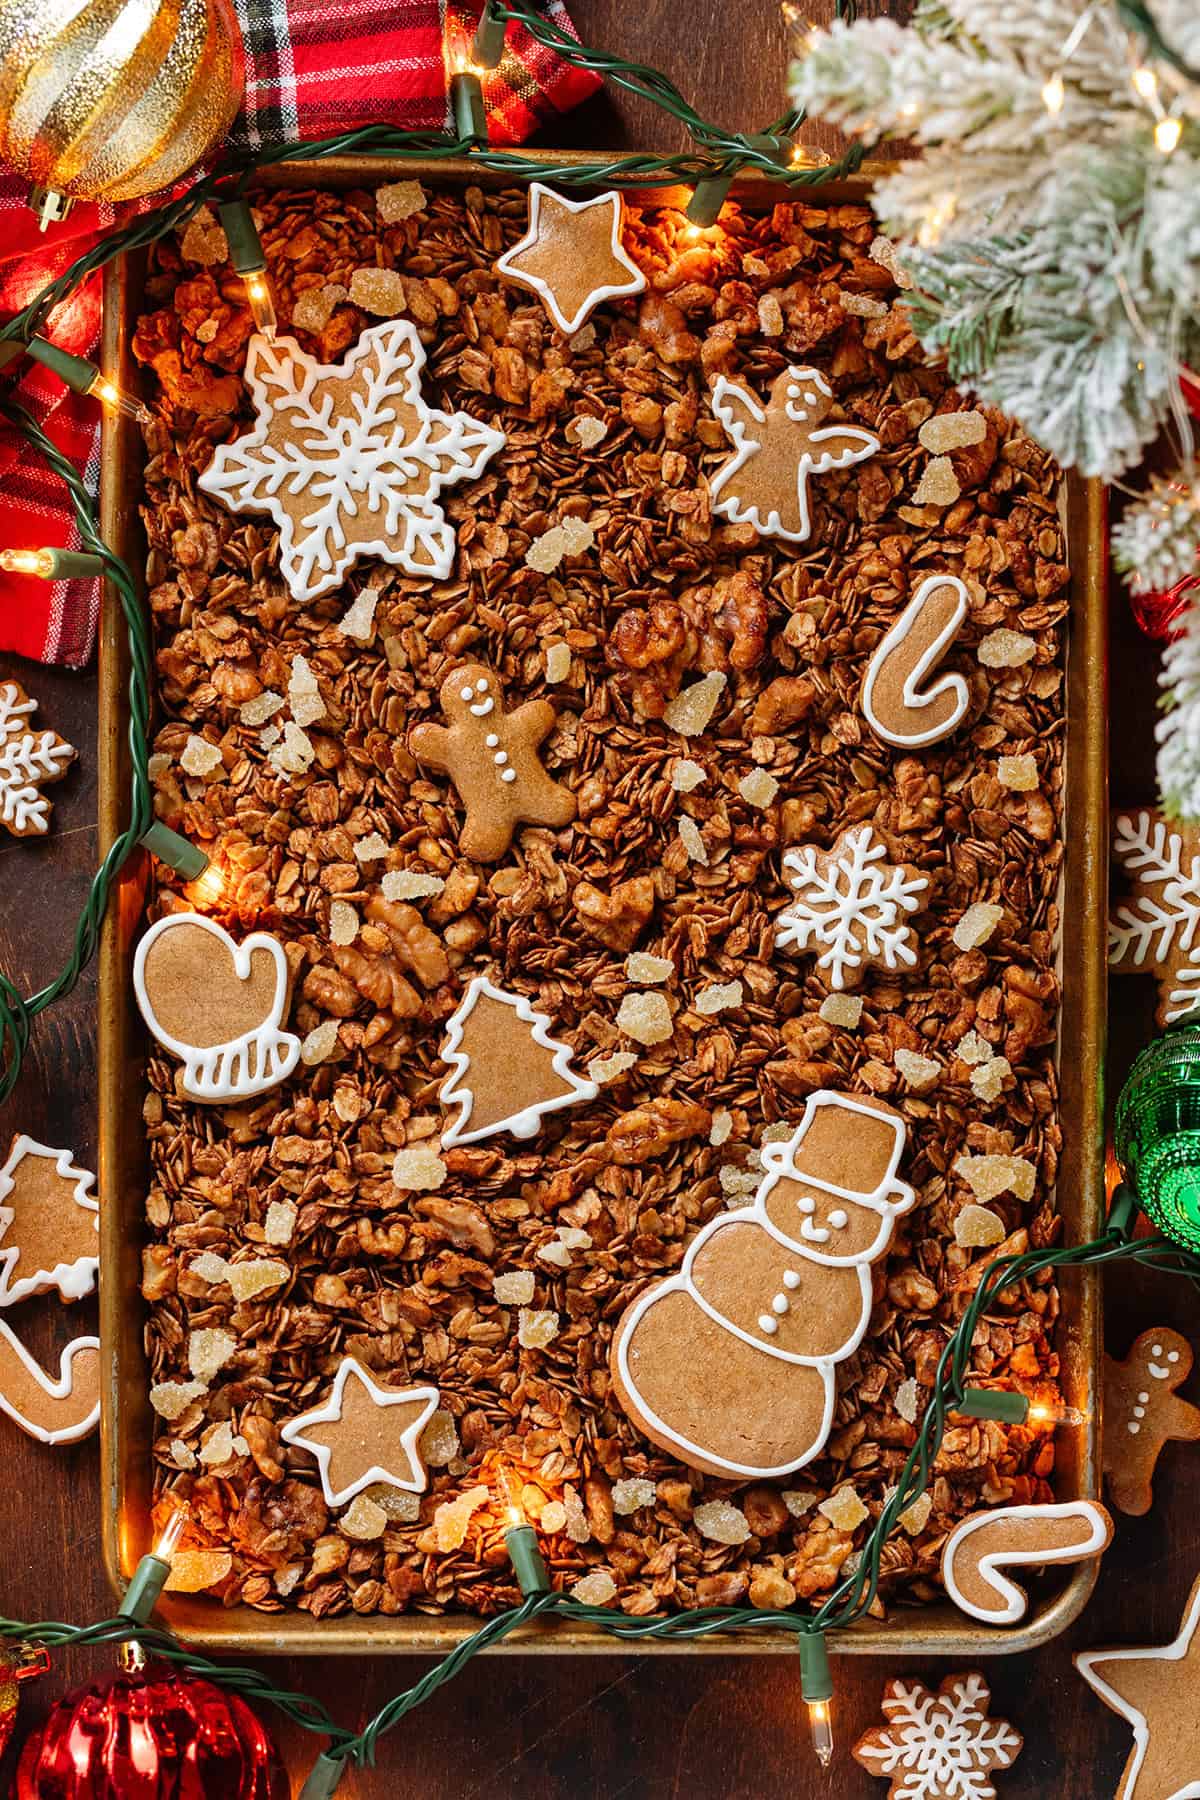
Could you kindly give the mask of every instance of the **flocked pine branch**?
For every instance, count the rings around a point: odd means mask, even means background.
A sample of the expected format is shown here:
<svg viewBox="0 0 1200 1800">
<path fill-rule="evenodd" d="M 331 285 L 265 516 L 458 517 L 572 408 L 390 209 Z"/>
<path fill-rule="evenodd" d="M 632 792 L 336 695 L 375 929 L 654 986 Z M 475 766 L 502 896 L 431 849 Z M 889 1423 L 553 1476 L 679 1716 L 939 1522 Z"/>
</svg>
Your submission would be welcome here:
<svg viewBox="0 0 1200 1800">
<path fill-rule="evenodd" d="M 1155 478 L 1147 495 L 1127 506 L 1112 535 L 1113 559 L 1118 569 L 1127 576 L 1135 592 L 1170 588 L 1196 571 L 1200 550 L 1200 470 L 1193 464 L 1169 481 Z"/>
<path fill-rule="evenodd" d="M 1200 608 L 1192 607 L 1185 616 L 1182 631 L 1166 648 L 1160 673 L 1161 703 L 1165 709 L 1156 731 L 1158 742 L 1158 778 L 1163 808 L 1170 818 L 1200 819 Z"/>
</svg>

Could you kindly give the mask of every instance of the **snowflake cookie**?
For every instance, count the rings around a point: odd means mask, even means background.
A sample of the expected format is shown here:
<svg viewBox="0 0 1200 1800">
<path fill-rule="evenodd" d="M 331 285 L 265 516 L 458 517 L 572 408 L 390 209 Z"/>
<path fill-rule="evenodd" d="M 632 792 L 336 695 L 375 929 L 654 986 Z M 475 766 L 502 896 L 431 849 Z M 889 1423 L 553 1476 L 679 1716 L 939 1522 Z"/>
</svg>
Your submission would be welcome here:
<svg viewBox="0 0 1200 1800">
<path fill-rule="evenodd" d="M 776 947 L 818 951 L 817 968 L 831 990 L 857 986 L 867 965 L 875 964 L 891 971 L 914 966 L 917 960 L 906 916 L 927 904 L 929 883 L 910 866 L 887 863 L 887 849 L 867 823 L 845 830 L 827 852 L 808 845 L 783 856 L 783 870 L 797 898 L 777 917 Z"/>
<path fill-rule="evenodd" d="M 884 1688 L 882 1708 L 889 1725 L 868 1730 L 853 1747 L 852 1756 L 869 1774 L 891 1779 L 890 1800 L 996 1800 L 992 1772 L 1011 1767 L 1023 1745 L 1023 1736 L 1004 1720 L 987 1718 L 991 1691 L 981 1673 L 971 1672 L 947 1676 L 934 1694 L 915 1678 L 889 1681 Z"/>
<path fill-rule="evenodd" d="M 1116 972 L 1152 973 L 1159 984 L 1158 1024 L 1166 1027 L 1200 1004 L 1200 858 L 1200 827 L 1170 822 L 1157 812 L 1142 809 L 1113 815 L 1112 857 L 1129 884 L 1125 897 L 1111 908 L 1108 930 L 1109 967 Z"/>
<path fill-rule="evenodd" d="M 825 378 L 813 367 L 788 367 L 775 379 L 765 406 L 749 390 L 720 376 L 713 389 L 711 408 L 733 442 L 734 452 L 709 481 L 714 510 L 736 523 L 750 523 L 761 533 L 796 541 L 807 541 L 811 532 L 808 477 L 862 461 L 880 449 L 880 439 L 863 429 L 839 423 L 827 426 L 821 424 L 833 405 L 833 392 Z"/>
<path fill-rule="evenodd" d="M 40 787 L 63 778 L 77 751 L 51 730 L 39 732 L 31 728 L 30 717 L 37 709 L 37 703 L 15 682 L 0 683 L 0 822 L 15 838 L 47 834 L 52 803 L 39 792 Z"/>
<path fill-rule="evenodd" d="M 578 201 L 568 200 L 536 180 L 529 187 L 529 226 L 525 235 L 496 261 L 495 268 L 514 283 L 537 292 L 554 324 L 567 336 L 576 332 L 602 300 L 641 292 L 646 286 L 645 276 L 624 249 L 621 240 L 623 205 L 621 194 L 611 191 Z"/>
<path fill-rule="evenodd" d="M 505 441 L 505 434 L 461 411 L 449 414 L 430 406 L 420 392 L 425 353 L 414 327 L 408 320 L 392 320 L 366 330 L 341 365 L 321 365 L 290 338 L 251 337 L 244 376 L 253 396 L 258 421 L 249 433 L 217 449 L 198 485 L 236 511 L 269 512 L 279 527 L 281 568 L 291 594 L 301 602 L 335 587 L 355 560 L 376 555 L 417 576 L 448 577 L 452 568 L 456 537 L 436 499 L 444 486 L 476 477 Z"/>
</svg>

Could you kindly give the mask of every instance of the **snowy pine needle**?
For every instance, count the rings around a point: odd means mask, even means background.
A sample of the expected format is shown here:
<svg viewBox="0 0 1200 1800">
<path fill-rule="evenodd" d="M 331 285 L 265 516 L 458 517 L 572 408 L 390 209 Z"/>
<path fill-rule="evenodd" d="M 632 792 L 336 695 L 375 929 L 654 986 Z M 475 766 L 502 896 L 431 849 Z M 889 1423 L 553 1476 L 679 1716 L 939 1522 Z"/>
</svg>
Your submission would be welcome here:
<svg viewBox="0 0 1200 1800">
<path fill-rule="evenodd" d="M 1200 472 L 1194 464 L 1168 482 L 1154 477 L 1148 494 L 1128 506 L 1112 534 L 1113 561 L 1136 592 L 1168 589 L 1196 571 L 1200 548 Z"/>
</svg>

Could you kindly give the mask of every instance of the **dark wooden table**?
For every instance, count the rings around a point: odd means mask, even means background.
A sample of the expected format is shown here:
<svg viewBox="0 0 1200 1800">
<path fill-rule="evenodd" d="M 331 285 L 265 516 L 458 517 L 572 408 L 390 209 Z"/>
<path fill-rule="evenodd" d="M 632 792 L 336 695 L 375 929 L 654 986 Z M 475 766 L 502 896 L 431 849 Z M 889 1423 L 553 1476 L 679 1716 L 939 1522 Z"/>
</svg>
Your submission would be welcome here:
<svg viewBox="0 0 1200 1800">
<path fill-rule="evenodd" d="M 844 1748 L 877 1719 L 883 1680 L 908 1671 L 936 1681 L 947 1668 L 846 1657 L 836 1664 L 835 1724 L 842 1752 L 825 1778 L 810 1757 L 794 1658 L 610 1656 L 591 1658 L 511 1658 L 482 1661 L 387 1740 L 378 1770 L 349 1776 L 341 1791 L 360 1800 L 419 1793 L 431 1800 L 604 1798 L 719 1800 L 742 1793 L 763 1800 L 865 1800 L 886 1791 L 849 1760 Z M 1070 1651 L 1094 1643 L 1167 1641 L 1175 1633 L 1184 1595 L 1196 1573 L 1195 1512 L 1200 1456 L 1178 1445 L 1162 1460 L 1154 1512 L 1142 1521 L 1121 1520 L 1094 1600 L 1071 1633 L 1033 1655 L 986 1662 L 995 1711 L 1024 1731 L 1027 1745 L 1014 1771 L 1000 1778 L 1001 1800 L 1097 1800 L 1113 1792 L 1131 1741 L 1128 1728 L 1103 1708 L 1071 1668 Z M 24 1619 L 100 1617 L 113 1604 L 99 1562 L 97 1446 L 47 1451 L 0 1421 L 5 1473 L 0 1480 L 0 1610 Z M 41 700 L 46 720 L 81 747 L 80 766 L 57 792 L 56 828 L 49 842 L 0 849 L 0 965 L 28 989 L 57 971 L 95 859 L 95 675 L 45 671 L 0 660 L 0 675 L 17 674 Z M 781 112 L 788 45 L 778 0 L 689 0 L 636 7 L 613 0 L 576 0 L 575 16 L 586 37 L 666 68 L 706 114 L 750 130 Z M 73 996 L 41 1021 L 17 1096 L 0 1110 L 0 1142 L 17 1129 L 72 1149 L 94 1167 L 94 985 L 87 976 Z M 1151 796 L 1154 649 L 1136 632 L 1120 594 L 1113 599 L 1113 792 L 1118 804 Z M 360 1724 L 421 1672 L 416 1659 L 273 1663 L 271 1673 L 286 1685 L 317 1688 L 337 1717 Z M 1107 1290 L 1108 1343 L 1121 1355 L 1138 1329 L 1157 1323 L 1195 1331 L 1194 1304 L 1181 1283 L 1125 1272 Z M 556 135 L 575 144 L 663 146 L 680 141 L 672 122 L 649 107 L 612 95 L 592 103 Z M 1113 996 L 1111 1078 L 1114 1086 L 1151 1028 L 1152 999 L 1145 981 L 1117 983 Z M 23 1725 L 36 1720 L 65 1687 L 107 1666 L 99 1653 L 58 1655 L 52 1675 L 24 1690 Z M 44 1360 L 62 1336 L 59 1308 L 23 1307 L 21 1327 Z M 301 1732 L 279 1733 L 297 1787 L 318 1746 Z M 0 1785 L 9 1792 L 12 1760 L 0 1761 Z M 815 18 L 828 14 L 831 0 L 809 0 Z M 86 1304 L 71 1316 L 72 1333 L 82 1330 Z"/>
</svg>

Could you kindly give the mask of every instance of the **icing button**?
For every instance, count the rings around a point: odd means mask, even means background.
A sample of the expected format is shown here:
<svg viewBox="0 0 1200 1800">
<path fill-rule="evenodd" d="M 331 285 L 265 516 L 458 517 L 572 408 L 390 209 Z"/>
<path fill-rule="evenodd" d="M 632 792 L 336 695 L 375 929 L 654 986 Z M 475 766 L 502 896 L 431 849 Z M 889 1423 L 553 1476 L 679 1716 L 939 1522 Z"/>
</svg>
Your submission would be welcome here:
<svg viewBox="0 0 1200 1800">
<path fill-rule="evenodd" d="M 798 1272 L 791 1270 L 785 1270 L 782 1277 L 785 1288 L 796 1289 L 800 1284 L 801 1277 Z"/>
<path fill-rule="evenodd" d="M 778 1323 L 774 1318 L 767 1314 L 759 1315 L 758 1324 L 760 1329 L 767 1335 L 774 1335 L 778 1330 Z"/>
<path fill-rule="evenodd" d="M 790 1307 L 790 1303 L 786 1295 L 781 1293 L 774 1296 L 772 1302 L 773 1311 L 777 1314 L 782 1315 L 787 1313 Z"/>
</svg>

